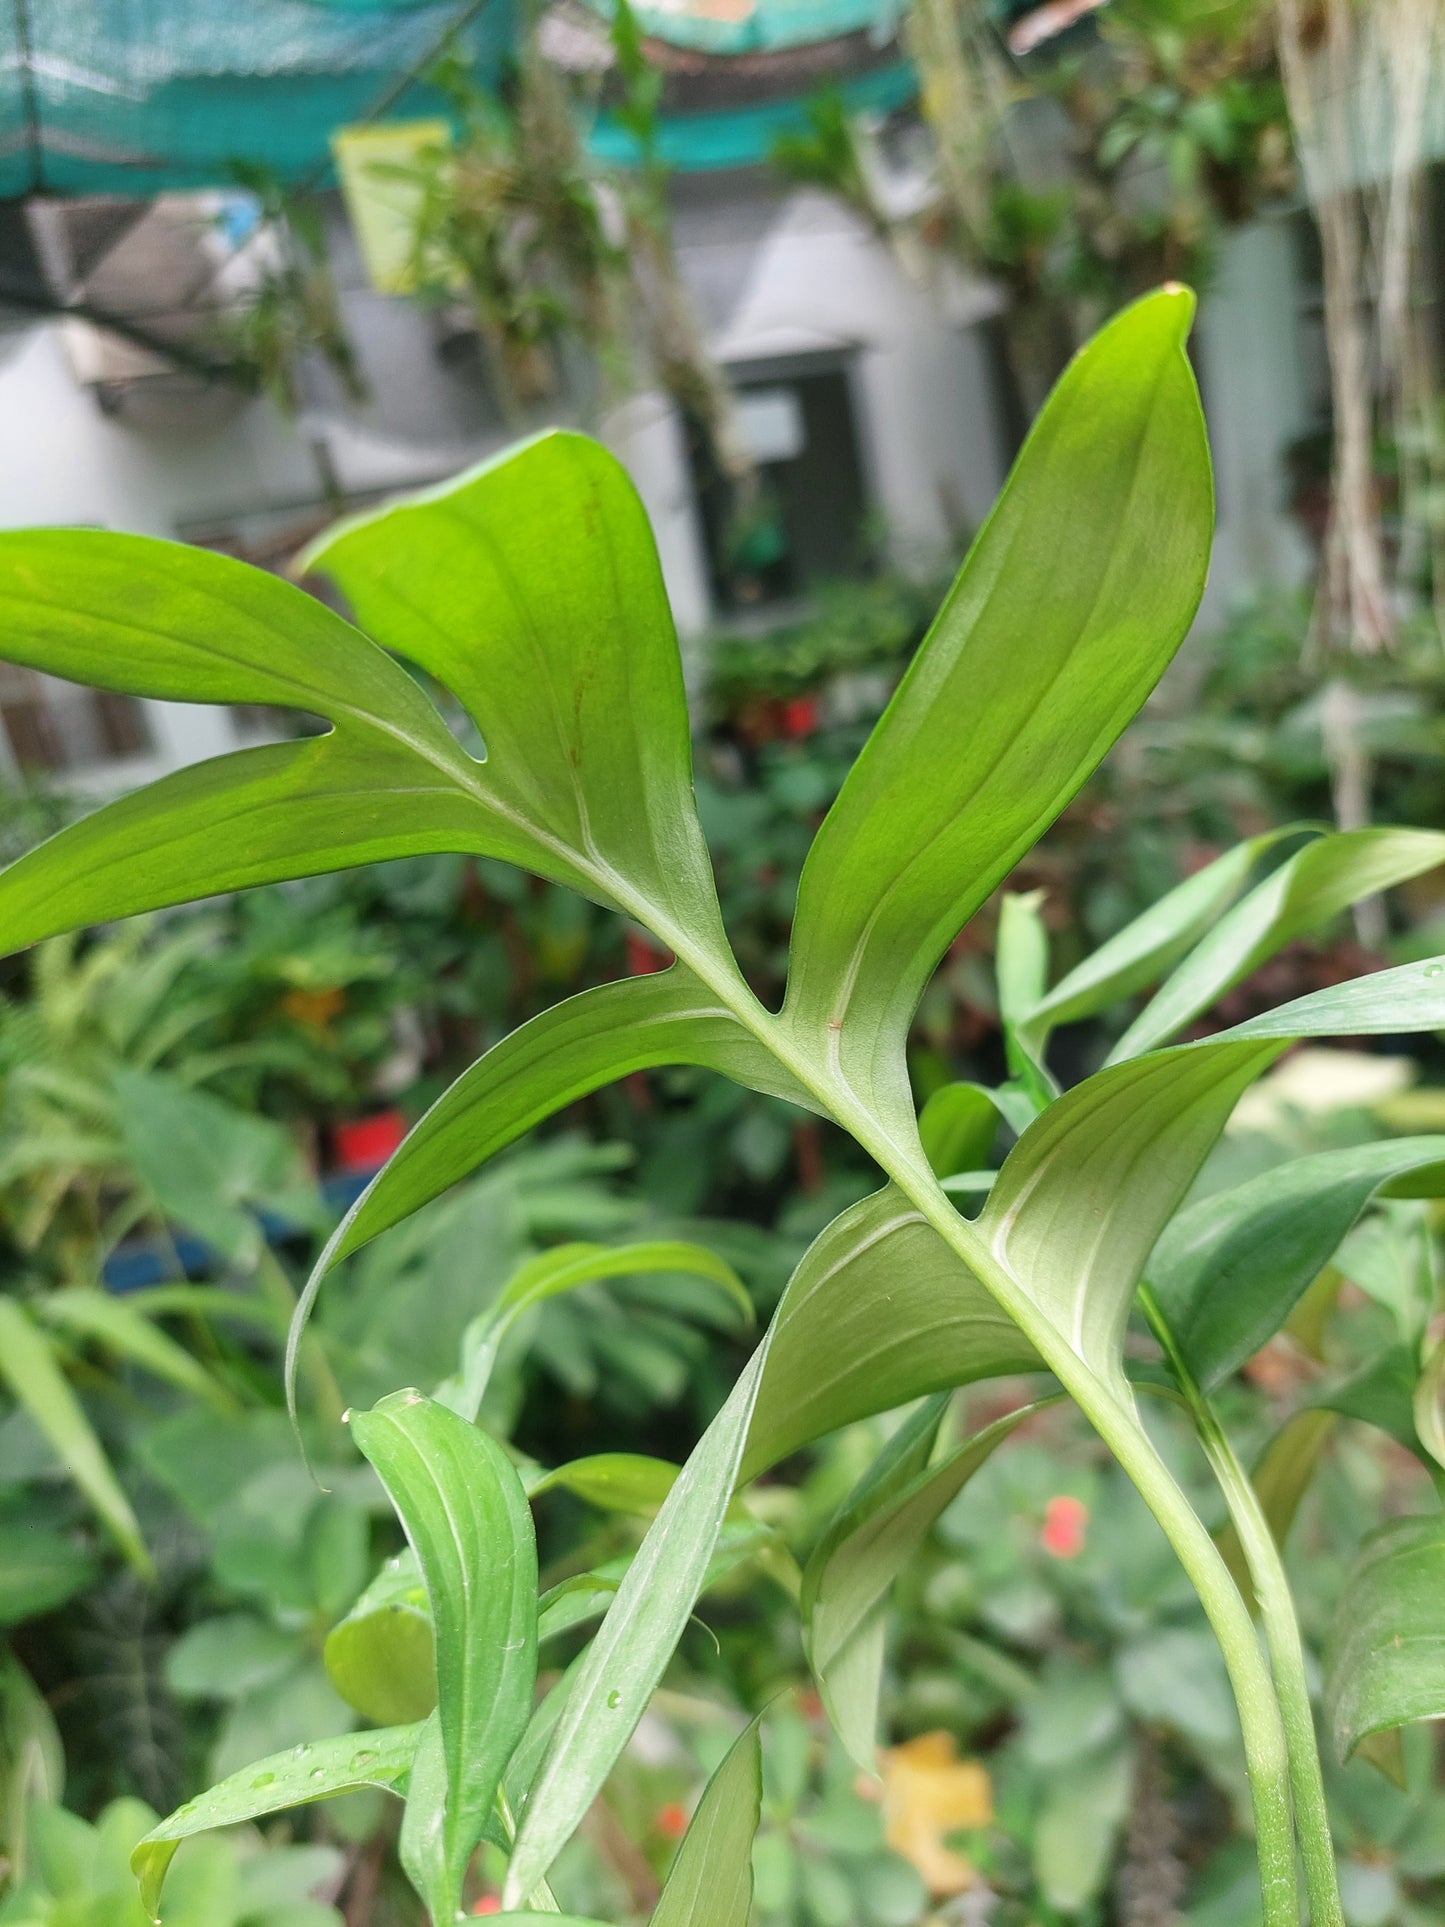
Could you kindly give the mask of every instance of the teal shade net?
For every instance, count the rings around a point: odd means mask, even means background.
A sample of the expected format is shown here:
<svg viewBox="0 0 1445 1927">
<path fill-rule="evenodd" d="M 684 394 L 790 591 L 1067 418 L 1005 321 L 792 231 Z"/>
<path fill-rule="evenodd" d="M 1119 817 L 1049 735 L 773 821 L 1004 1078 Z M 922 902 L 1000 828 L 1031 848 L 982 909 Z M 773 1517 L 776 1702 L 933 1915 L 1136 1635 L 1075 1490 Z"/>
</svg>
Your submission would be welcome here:
<svg viewBox="0 0 1445 1927">
<path fill-rule="evenodd" d="M 804 115 L 798 101 L 774 101 L 731 109 L 668 117 L 662 124 L 658 144 L 659 156 L 670 166 L 683 172 L 701 172 L 749 166 L 766 160 L 779 133 L 799 125 Z M 912 67 L 901 61 L 839 83 L 836 89 L 852 112 L 887 114 L 910 103 L 917 94 L 917 81 Z M 638 159 L 635 140 L 604 112 L 595 125 L 588 140 L 590 148 L 599 158 L 626 166 Z"/>
<path fill-rule="evenodd" d="M 233 158 L 265 163 L 292 181 L 326 169 L 332 129 L 376 113 L 434 113 L 438 97 L 410 78 L 458 31 L 464 51 L 487 72 L 495 68 L 510 41 L 511 19 L 507 0 L 489 0 L 484 7 L 437 0 L 0 0 L 0 197 L 33 193 L 146 195 L 226 183 Z"/>
<path fill-rule="evenodd" d="M 634 0 L 634 11 L 642 32 L 683 48 L 710 54 L 733 55 L 784 50 L 813 44 L 851 33 L 866 32 L 881 41 L 894 37 L 903 7 L 894 0 L 751 0 L 751 4 L 696 4 L 694 0 Z"/>
<path fill-rule="evenodd" d="M 440 96 L 416 77 L 442 49 L 452 44 L 485 75 L 500 69 L 515 25 L 509 0 L 232 0 L 0 0 L 0 201 L 36 194 L 140 196 L 228 184 L 234 160 L 266 164 L 288 182 L 330 180 L 329 138 L 336 128 L 375 118 L 434 114 L 444 109 Z M 767 54 L 865 31 L 879 45 L 896 29 L 898 0 L 643 0 L 637 9 L 644 32 L 703 55 Z M 676 114 L 665 123 L 661 148 L 672 165 L 691 170 L 745 165 L 765 159 L 777 130 L 800 119 L 799 102 L 775 99 L 718 112 Z M 915 82 L 906 64 L 895 62 L 841 82 L 851 105 L 888 110 L 911 96 Z M 593 144 L 605 157 L 626 162 L 629 143 L 603 114 Z"/>
</svg>

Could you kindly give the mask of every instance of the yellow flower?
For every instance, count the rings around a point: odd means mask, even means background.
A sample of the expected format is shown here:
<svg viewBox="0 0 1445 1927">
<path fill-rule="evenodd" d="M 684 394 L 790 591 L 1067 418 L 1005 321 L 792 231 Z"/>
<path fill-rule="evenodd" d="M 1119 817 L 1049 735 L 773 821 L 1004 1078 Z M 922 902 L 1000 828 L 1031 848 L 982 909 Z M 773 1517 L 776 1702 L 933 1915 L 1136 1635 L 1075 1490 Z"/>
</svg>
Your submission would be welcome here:
<svg viewBox="0 0 1445 1927">
<path fill-rule="evenodd" d="M 990 1777 L 977 1761 L 959 1761 L 953 1736 L 940 1730 L 919 1736 L 882 1754 L 883 1806 L 887 1844 L 913 1865 L 934 1897 L 958 1894 L 975 1884 L 979 1876 L 965 1857 L 944 1845 L 948 1833 L 987 1826 L 993 1819 Z"/>
</svg>

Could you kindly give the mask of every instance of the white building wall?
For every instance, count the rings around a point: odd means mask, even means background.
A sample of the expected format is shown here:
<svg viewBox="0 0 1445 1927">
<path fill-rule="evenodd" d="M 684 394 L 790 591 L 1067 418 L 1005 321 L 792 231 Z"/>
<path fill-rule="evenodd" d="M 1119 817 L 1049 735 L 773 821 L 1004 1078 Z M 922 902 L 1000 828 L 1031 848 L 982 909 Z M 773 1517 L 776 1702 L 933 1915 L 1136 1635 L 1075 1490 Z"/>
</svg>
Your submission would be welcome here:
<svg viewBox="0 0 1445 1927">
<path fill-rule="evenodd" d="M 740 273 L 730 278 L 712 262 L 707 280 L 732 285 L 735 305 L 712 337 L 714 350 L 726 364 L 834 349 L 857 351 L 854 396 L 865 467 L 874 503 L 883 512 L 898 565 L 928 567 L 957 548 L 960 529 L 981 523 L 1002 482 L 1002 464 L 985 353 L 976 325 L 992 305 L 981 288 L 960 315 L 957 288 L 928 289 L 913 282 L 861 221 L 831 197 L 806 191 L 789 196 L 761 245 L 749 254 L 734 246 Z M 684 272 L 694 267 L 707 242 L 687 247 L 680 250 Z"/>
<path fill-rule="evenodd" d="M 1002 450 L 982 321 L 991 307 L 988 290 L 958 280 L 934 289 L 917 284 L 857 219 L 826 195 L 718 185 L 678 217 L 679 261 L 696 294 L 714 352 L 734 365 L 836 351 L 848 360 L 867 489 L 889 531 L 894 562 L 919 572 L 958 558 L 963 532 L 981 523 L 1003 479 Z M 377 398 L 362 410 L 316 409 L 303 424 L 288 423 L 265 401 L 214 401 L 164 427 L 107 417 L 71 374 L 59 324 L 36 325 L 0 341 L 0 528 L 43 523 L 88 524 L 164 536 L 269 510 L 303 511 L 323 498 L 321 475 L 310 441 L 320 436 L 344 492 L 402 490 L 454 473 L 510 439 L 452 371 L 438 363 L 428 322 L 405 304 L 376 297 L 344 273 L 351 313 Z M 1262 223 L 1231 238 L 1200 324 L 1200 354 L 1219 476 L 1220 527 L 1209 613 L 1219 612 L 1242 583 L 1299 576 L 1303 545 L 1284 512 L 1280 449 L 1307 426 L 1307 398 L 1296 345 L 1294 261 L 1282 224 Z M 600 430 L 631 470 L 652 518 L 680 632 L 695 638 L 709 622 L 708 575 L 679 423 L 663 398 L 643 394 L 611 413 Z M 184 705 L 151 705 L 157 757 L 135 777 L 234 745 L 228 713 Z"/>
<path fill-rule="evenodd" d="M 1218 619 L 1243 590 L 1262 583 L 1294 584 L 1305 580 L 1311 563 L 1307 542 L 1288 512 L 1284 451 L 1313 427 L 1308 375 L 1301 351 L 1299 276 L 1285 217 L 1257 222 L 1228 234 L 1221 249 L 1217 277 L 1200 309 L 1197 350 L 1216 472 L 1218 524 L 1210 588 L 1202 620 Z"/>
</svg>

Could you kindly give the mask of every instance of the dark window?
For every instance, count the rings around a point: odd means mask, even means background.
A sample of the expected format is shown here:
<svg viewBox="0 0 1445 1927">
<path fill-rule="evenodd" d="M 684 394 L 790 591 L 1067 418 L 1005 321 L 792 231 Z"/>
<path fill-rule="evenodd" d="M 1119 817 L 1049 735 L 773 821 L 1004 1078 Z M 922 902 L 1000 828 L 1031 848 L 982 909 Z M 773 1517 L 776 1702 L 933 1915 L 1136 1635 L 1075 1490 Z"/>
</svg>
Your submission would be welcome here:
<svg viewBox="0 0 1445 1927">
<path fill-rule="evenodd" d="M 142 705 L 129 695 L 87 689 L 24 667 L 0 664 L 0 720 L 15 766 L 24 774 L 68 773 L 147 753 L 153 746 Z"/>
<path fill-rule="evenodd" d="M 847 359 L 833 356 L 748 365 L 731 373 L 744 438 L 758 460 L 758 500 L 742 513 L 717 471 L 705 438 L 694 424 L 689 430 L 689 449 L 708 554 L 713 597 L 719 612 L 734 613 L 798 596 L 818 581 L 866 574 L 876 562 Z"/>
</svg>

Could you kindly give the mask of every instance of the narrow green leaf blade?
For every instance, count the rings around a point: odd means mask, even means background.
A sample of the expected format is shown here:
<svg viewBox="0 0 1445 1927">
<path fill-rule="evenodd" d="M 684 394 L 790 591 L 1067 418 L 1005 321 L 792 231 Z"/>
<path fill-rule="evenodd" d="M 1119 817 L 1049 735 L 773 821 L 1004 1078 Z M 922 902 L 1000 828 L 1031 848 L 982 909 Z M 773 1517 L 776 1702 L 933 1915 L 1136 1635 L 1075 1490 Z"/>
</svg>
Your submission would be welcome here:
<svg viewBox="0 0 1445 1927">
<path fill-rule="evenodd" d="M 489 785 L 500 809 L 529 824 L 591 879 L 590 887 L 648 921 L 672 926 L 730 966 L 709 859 L 693 804 L 688 714 L 675 632 L 647 516 L 626 471 L 600 444 L 571 432 L 550 431 L 413 500 L 344 522 L 314 545 L 306 559 L 343 589 L 363 629 L 434 674 L 468 708 L 485 741 Z"/>
<path fill-rule="evenodd" d="M 1302 832 L 1308 826 L 1288 826 L 1243 840 L 1177 886 L 1083 960 L 1028 1012 L 1023 1025 L 1032 1044 L 1041 1049 L 1051 1029 L 1094 1015 L 1153 983 L 1216 925 L 1220 917 L 1232 905 L 1259 859 L 1283 839 Z"/>
<path fill-rule="evenodd" d="M 1383 828 L 1337 833 L 1311 843 L 1272 873 L 1210 930 L 1117 1043 L 1108 1061 L 1120 1063 L 1165 1043 L 1293 938 L 1324 925 L 1353 904 L 1445 863 L 1445 834 L 1411 829 Z"/>
<path fill-rule="evenodd" d="M 572 1461 L 544 1473 L 529 1488 L 533 1498 L 552 1490 L 565 1489 L 602 1510 L 653 1518 L 678 1479 L 680 1469 L 676 1464 L 645 1455 L 629 1453 L 604 1453 Z"/>
<path fill-rule="evenodd" d="M 803 1572 L 799 1600 L 805 1646 L 827 1716 L 849 1756 L 867 1773 L 876 1773 L 876 1740 L 888 1622 L 886 1592 L 882 1593 L 828 1653 L 825 1670 L 814 1663 L 812 1627 L 820 1583 L 836 1550 L 873 1511 L 882 1508 L 928 1465 L 951 1394 L 933 1394 L 902 1422 L 864 1473 L 822 1535 Z"/>
<path fill-rule="evenodd" d="M 840 1214 L 814 1241 L 793 1275 L 775 1317 L 744 1468 L 747 1479 L 814 1439 L 862 1417 L 982 1378 L 1042 1369 L 1036 1352 L 981 1284 L 897 1189 L 889 1186 Z"/>
<path fill-rule="evenodd" d="M 1382 972 L 1309 995 L 1209 1039 L 1107 1067 L 1060 1098 L 1028 1129 L 1008 1157 L 977 1224 L 998 1257 L 1080 1357 L 1102 1377 L 1119 1383 L 1123 1335 L 1134 1293 L 1149 1255 L 1222 1130 L 1239 1095 L 1295 1038 L 1434 1030 L 1445 1024 L 1445 961 L 1434 960 Z"/>
<path fill-rule="evenodd" d="M 1304 1410 L 1293 1415 L 1269 1441 L 1249 1474 L 1276 1545 L 1284 1551 L 1299 1506 L 1317 1470 L 1337 1426 L 1338 1416 L 1330 1410 Z M 1248 1559 L 1232 1524 L 1218 1535 L 1219 1549 L 1247 1604 L 1254 1610 L 1255 1597 Z"/>
<path fill-rule="evenodd" d="M 483 1056 L 436 1101 L 347 1214 L 321 1254 L 300 1299 L 287 1350 L 287 1392 L 293 1391 L 300 1338 L 325 1276 L 339 1261 L 437 1196 L 561 1107 L 635 1070 L 664 1064 L 695 1063 L 778 1095 L 802 1097 L 769 1055 L 688 972 L 676 968 L 583 992 L 524 1024 Z"/>
<path fill-rule="evenodd" d="M 1005 892 L 1000 903 L 996 963 L 1000 1016 L 1007 1029 L 1016 1029 L 1041 1000 L 1046 989 L 1049 963 L 1049 943 L 1042 914 L 1043 890 L 1026 893 Z"/>
<path fill-rule="evenodd" d="M 163 1380 L 218 1409 L 230 1410 L 236 1401 L 188 1351 L 162 1331 L 132 1303 L 95 1288 L 74 1286 L 44 1295 L 33 1302 L 33 1311 L 46 1323 L 97 1342 Z"/>
<path fill-rule="evenodd" d="M 752 1844 L 761 1819 L 762 1767 L 759 1721 L 754 1720 L 736 1741 L 709 1782 L 674 1858 L 649 1927 L 748 1927 L 753 1900 Z"/>
<path fill-rule="evenodd" d="M 1445 1515 L 1438 1514 L 1399 1519 L 1368 1539 L 1341 1599 L 1326 1660 L 1325 1710 L 1338 1756 L 1344 1762 L 1364 1740 L 1418 1720 L 1445 1717 Z"/>
<path fill-rule="evenodd" d="M 912 1129 L 900 1047 L 919 996 L 946 945 L 1074 794 L 1145 699 L 1190 626 L 1204 584 L 1212 530 L 1212 490 L 1203 421 L 1184 346 L 1195 303 L 1186 290 L 1154 294 L 1116 318 L 1075 359 L 1049 400 L 938 618 L 820 830 L 803 870 L 795 922 L 787 1014 L 802 1043 L 831 1051 L 844 1082 L 895 1128 Z"/>
<path fill-rule="evenodd" d="M 805 1574 L 805 1598 L 811 1593 L 808 1636 L 814 1669 L 821 1675 L 922 1546 L 930 1530 L 958 1492 L 1012 1432 L 1052 1401 L 1039 1401 L 1010 1412 L 959 1445 L 935 1466 L 922 1465 L 897 1489 L 876 1490 L 846 1510 L 844 1531 L 828 1533 L 817 1569 L 810 1560 L 811 1586 Z"/>
<path fill-rule="evenodd" d="M 19 1404 L 28 1412 L 126 1558 L 141 1574 L 152 1576 L 153 1567 L 132 1508 L 85 1413 L 59 1367 L 50 1346 L 18 1303 L 0 1294 L 0 1375 Z"/>
<path fill-rule="evenodd" d="M 1168 1224 L 1148 1263 L 1150 1283 L 1195 1380 L 1209 1390 L 1259 1349 L 1280 1327 L 1374 1196 L 1397 1180 L 1429 1181 L 1432 1191 L 1445 1192 L 1445 1136 L 1394 1139 L 1297 1158 L 1191 1207 Z"/>
<path fill-rule="evenodd" d="M 558 1718 L 522 1816 L 504 1894 L 504 1905 L 513 1905 L 533 1893 L 582 1818 L 637 1725 L 681 1635 L 704 1581 L 733 1491 L 767 1353 L 766 1339 L 745 1369 L 728 1400 L 688 1460 L 643 1541 L 594 1640 L 583 1659 Z"/>
<path fill-rule="evenodd" d="M 439 1736 L 445 1771 L 444 1859 L 452 1911 L 458 1907 L 464 1869 L 485 1827 L 506 1763 L 530 1717 L 536 1670 L 536 1550 L 530 1515 L 516 1472 L 495 1442 L 438 1404 L 414 1392 L 401 1392 L 352 1417 L 353 1435 L 387 1487 L 421 1566 L 435 1627 Z"/>
<path fill-rule="evenodd" d="M 1035 1403 L 1008 1414 L 952 1450 L 938 1466 L 900 1464 L 898 1470 L 911 1469 L 911 1477 L 880 1480 L 851 1502 L 820 1544 L 803 1576 L 808 1659 L 829 1715 L 852 1758 L 867 1772 L 875 1771 L 878 1683 L 873 1654 L 881 1651 L 888 1596 L 893 1584 L 921 1548 L 930 1530 L 971 1476 L 1019 1425 L 1042 1408 Z"/>
<path fill-rule="evenodd" d="M 745 1320 L 751 1322 L 755 1314 L 751 1298 L 733 1268 L 715 1254 L 694 1243 L 680 1240 L 652 1240 L 611 1247 L 597 1244 L 569 1243 L 551 1248 L 523 1264 L 504 1287 L 493 1308 L 494 1314 L 514 1316 L 533 1304 L 605 1278 L 640 1274 L 679 1273 L 705 1279 L 721 1288 Z"/>
<path fill-rule="evenodd" d="M 130 1861 L 140 1885 L 142 1903 L 155 1919 L 167 1870 L 181 1841 L 211 1829 L 238 1825 L 274 1813 L 369 1786 L 400 1793 L 405 1790 L 421 1728 L 412 1726 L 351 1734 L 297 1747 L 254 1763 L 179 1808 L 138 1842 Z"/>
</svg>

